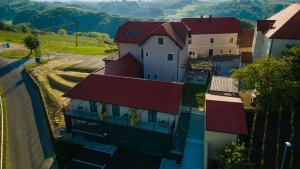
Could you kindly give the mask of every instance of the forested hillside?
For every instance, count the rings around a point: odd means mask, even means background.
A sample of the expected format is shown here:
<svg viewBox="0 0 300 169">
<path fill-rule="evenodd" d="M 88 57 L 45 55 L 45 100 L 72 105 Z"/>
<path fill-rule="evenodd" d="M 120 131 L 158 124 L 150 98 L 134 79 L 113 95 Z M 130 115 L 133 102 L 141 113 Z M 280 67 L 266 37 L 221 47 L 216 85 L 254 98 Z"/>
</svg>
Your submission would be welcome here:
<svg viewBox="0 0 300 169">
<path fill-rule="evenodd" d="M 56 31 L 61 27 L 66 28 L 68 33 L 72 33 L 76 30 L 73 22 L 76 18 L 79 22 L 78 32 L 102 32 L 107 33 L 112 37 L 113 37 L 118 27 L 123 23 L 131 18 L 139 19 L 168 20 L 177 20 L 186 17 L 200 17 L 201 15 L 226 16 L 231 16 L 254 23 L 258 19 L 263 19 L 268 17 L 282 9 L 293 1 L 300 1 L 300 0 L 287 0 L 283 1 L 277 0 L 216 0 L 212 1 L 186 0 L 168 0 L 138 1 L 90 2 L 78 2 L 80 1 L 66 3 L 60 2 L 40 2 L 25 0 L 0 0 L 0 20 L 12 21 L 14 24 L 25 23 L 31 27 L 49 31 Z"/>
</svg>

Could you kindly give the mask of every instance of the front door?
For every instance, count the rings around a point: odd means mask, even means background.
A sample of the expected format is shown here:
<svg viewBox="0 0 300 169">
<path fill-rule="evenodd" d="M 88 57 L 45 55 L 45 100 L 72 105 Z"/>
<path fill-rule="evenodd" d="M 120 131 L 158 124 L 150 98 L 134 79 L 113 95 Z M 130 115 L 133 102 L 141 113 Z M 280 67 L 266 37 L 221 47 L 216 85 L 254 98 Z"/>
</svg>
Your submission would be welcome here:
<svg viewBox="0 0 300 169">
<path fill-rule="evenodd" d="M 213 49 L 209 49 L 209 56 L 213 56 Z"/>
</svg>

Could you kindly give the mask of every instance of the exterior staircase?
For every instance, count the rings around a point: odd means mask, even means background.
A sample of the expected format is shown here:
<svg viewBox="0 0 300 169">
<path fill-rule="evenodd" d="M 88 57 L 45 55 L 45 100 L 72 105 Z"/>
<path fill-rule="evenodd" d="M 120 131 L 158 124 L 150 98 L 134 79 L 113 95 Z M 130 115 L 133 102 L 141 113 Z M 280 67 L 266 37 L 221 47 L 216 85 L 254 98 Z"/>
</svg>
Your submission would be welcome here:
<svg viewBox="0 0 300 169">
<path fill-rule="evenodd" d="M 204 151 L 204 142 L 205 122 L 205 115 L 201 113 L 196 113 L 192 111 L 189 123 L 188 135 L 187 136 L 186 141 L 183 158 L 181 166 L 182 169 L 204 169 L 205 164 Z"/>
</svg>

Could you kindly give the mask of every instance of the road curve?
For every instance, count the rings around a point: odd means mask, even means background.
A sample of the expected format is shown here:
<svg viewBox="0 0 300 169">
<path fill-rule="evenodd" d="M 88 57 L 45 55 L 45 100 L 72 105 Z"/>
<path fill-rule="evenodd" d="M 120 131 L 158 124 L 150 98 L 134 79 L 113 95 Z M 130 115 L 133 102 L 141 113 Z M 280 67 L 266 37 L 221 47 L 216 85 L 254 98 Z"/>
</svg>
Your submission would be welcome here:
<svg viewBox="0 0 300 169">
<path fill-rule="evenodd" d="M 23 65 L 30 60 L 26 59 L 10 60 L 0 57 L 0 84 L 4 89 L 7 102 L 7 117 L 8 121 L 7 124 L 8 129 L 7 166 L 8 169 L 38 169 L 57 168 L 53 161 L 54 153 L 46 121 L 45 113 L 43 109 L 41 101 L 39 99 L 37 89 L 34 88 L 30 79 L 21 72 Z"/>
</svg>

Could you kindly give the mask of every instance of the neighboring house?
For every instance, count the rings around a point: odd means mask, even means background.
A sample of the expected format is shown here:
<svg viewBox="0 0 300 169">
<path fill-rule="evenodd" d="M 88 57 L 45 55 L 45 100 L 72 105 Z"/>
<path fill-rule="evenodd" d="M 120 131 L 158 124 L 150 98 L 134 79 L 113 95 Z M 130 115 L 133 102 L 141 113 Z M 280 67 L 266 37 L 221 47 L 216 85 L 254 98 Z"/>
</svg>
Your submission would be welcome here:
<svg viewBox="0 0 300 169">
<path fill-rule="evenodd" d="M 210 16 L 207 18 L 202 17 L 200 18 L 183 18 L 181 21 L 191 28 L 191 37 L 189 40 L 189 56 L 192 58 L 204 57 L 218 55 L 239 55 L 238 37 L 242 30 L 240 26 L 240 22 L 238 19 L 231 17 L 214 18 Z"/>
<path fill-rule="evenodd" d="M 215 95 L 226 96 L 238 97 L 239 95 L 239 89 L 238 82 L 236 79 L 228 77 L 217 76 L 213 76 L 211 82 L 210 89 L 210 93 Z"/>
<path fill-rule="evenodd" d="M 122 25 L 118 30 L 114 41 L 118 44 L 119 54 L 119 58 L 126 54 L 130 52 L 143 66 L 144 79 L 166 81 L 173 82 L 177 82 L 182 81 L 185 73 L 184 65 L 188 58 L 188 42 L 189 28 L 181 22 L 147 22 L 129 21 Z"/>
<path fill-rule="evenodd" d="M 257 23 L 253 43 L 253 56 L 255 59 L 261 56 L 271 55 L 278 56 L 283 52 L 287 45 L 292 45 L 300 42 L 300 4 L 294 3 L 289 6 L 265 20 L 257 20 Z"/>
<path fill-rule="evenodd" d="M 252 48 L 254 33 L 254 29 L 243 29 L 241 33 L 239 35 L 239 41 L 238 39 L 239 43 L 238 43 L 239 45 L 239 52 L 240 54 L 246 52 L 252 52 Z"/>
<path fill-rule="evenodd" d="M 240 134 L 244 135 L 248 133 L 247 128 L 247 124 L 245 116 L 243 103 L 241 99 L 237 97 L 217 96 L 219 95 L 205 94 L 205 103 L 206 125 L 205 140 L 208 146 L 208 159 L 217 160 L 217 152 L 223 149 L 225 145 L 229 144 L 233 141 L 237 140 Z"/>
<path fill-rule="evenodd" d="M 148 80 L 138 78 L 142 70 L 141 64 L 129 53 L 108 65 L 104 68 L 91 74 L 66 93 L 65 92 L 64 97 L 70 98 L 70 102 L 65 112 L 65 120 L 67 131 L 72 133 L 73 138 L 79 140 L 112 145 L 123 148 L 155 154 L 162 155 L 169 153 L 174 142 L 174 138 L 180 113 L 181 99 L 183 84 Z"/>
</svg>

